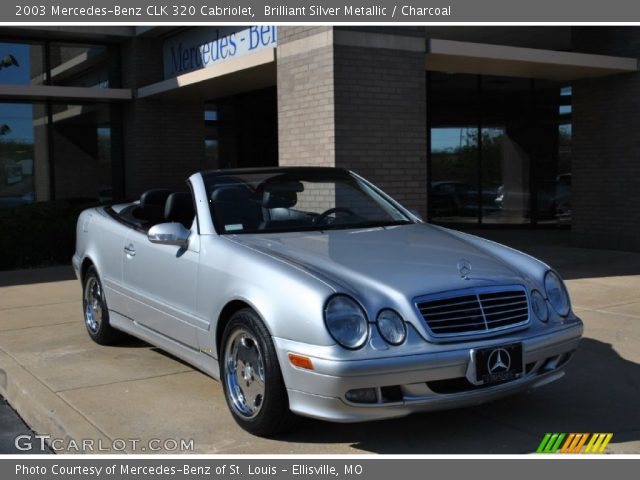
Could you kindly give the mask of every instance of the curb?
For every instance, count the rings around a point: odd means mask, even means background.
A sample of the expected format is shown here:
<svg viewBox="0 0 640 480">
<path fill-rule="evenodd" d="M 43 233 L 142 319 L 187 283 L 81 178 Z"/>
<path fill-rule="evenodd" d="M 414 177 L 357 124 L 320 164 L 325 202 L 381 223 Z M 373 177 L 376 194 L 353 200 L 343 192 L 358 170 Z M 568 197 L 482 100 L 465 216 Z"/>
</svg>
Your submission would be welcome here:
<svg viewBox="0 0 640 480">
<path fill-rule="evenodd" d="M 0 393 L 31 429 L 38 435 L 47 436 L 51 439 L 59 439 L 66 447 L 72 441 L 78 446 L 78 450 L 73 449 L 65 449 L 64 454 L 82 453 L 83 439 L 92 440 L 94 444 L 111 445 L 111 440 L 76 410 L 3 351 L 0 349 Z M 109 453 L 103 451 L 88 453 Z"/>
</svg>

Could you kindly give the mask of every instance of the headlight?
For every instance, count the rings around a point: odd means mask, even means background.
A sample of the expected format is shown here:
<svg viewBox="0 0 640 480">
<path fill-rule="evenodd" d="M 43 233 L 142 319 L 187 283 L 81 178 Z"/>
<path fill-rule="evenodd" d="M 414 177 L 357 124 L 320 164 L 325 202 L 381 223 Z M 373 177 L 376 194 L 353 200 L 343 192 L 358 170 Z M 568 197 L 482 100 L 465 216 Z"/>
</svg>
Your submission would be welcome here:
<svg viewBox="0 0 640 480">
<path fill-rule="evenodd" d="M 548 271 L 545 277 L 545 281 L 544 281 L 547 297 L 553 308 L 562 316 L 566 316 L 570 310 L 570 303 L 568 293 L 564 284 L 557 274 L 552 271 Z"/>
<path fill-rule="evenodd" d="M 540 292 L 533 290 L 531 296 L 532 305 L 532 309 L 537 318 L 543 322 L 548 322 L 548 310 L 546 301 Z"/>
<path fill-rule="evenodd" d="M 389 309 L 384 309 L 379 314 L 377 318 L 377 327 L 382 337 L 391 345 L 399 345 L 405 341 L 407 331 L 405 323 L 398 313 Z"/>
<path fill-rule="evenodd" d="M 356 301 L 344 295 L 336 295 L 327 302 L 324 313 L 326 326 L 330 334 L 338 343 L 346 348 L 353 349 L 357 349 L 364 345 L 368 335 L 368 324 L 366 316 L 362 309 Z"/>
</svg>

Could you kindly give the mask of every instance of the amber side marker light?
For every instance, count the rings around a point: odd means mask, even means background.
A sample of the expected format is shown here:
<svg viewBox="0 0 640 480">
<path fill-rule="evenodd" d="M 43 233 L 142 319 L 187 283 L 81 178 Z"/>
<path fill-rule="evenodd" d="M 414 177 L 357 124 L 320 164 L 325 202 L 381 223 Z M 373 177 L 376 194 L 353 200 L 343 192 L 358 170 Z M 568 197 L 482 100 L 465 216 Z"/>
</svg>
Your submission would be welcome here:
<svg viewBox="0 0 640 480">
<path fill-rule="evenodd" d="M 291 353 L 289 353 L 288 356 L 291 364 L 297 367 L 310 370 L 314 369 L 311 359 L 305 356 L 300 355 Z"/>
</svg>

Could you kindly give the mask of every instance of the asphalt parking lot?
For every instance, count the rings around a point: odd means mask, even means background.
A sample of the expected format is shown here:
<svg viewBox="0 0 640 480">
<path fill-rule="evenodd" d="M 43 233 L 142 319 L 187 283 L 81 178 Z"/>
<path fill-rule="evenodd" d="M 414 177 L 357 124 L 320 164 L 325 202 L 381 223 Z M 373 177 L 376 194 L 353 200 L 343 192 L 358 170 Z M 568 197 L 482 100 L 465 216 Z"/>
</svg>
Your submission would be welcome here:
<svg viewBox="0 0 640 480">
<path fill-rule="evenodd" d="M 418 415 L 398 420 L 349 425 L 304 420 L 296 431 L 270 440 L 256 438 L 239 429 L 228 414 L 220 385 L 209 377 L 145 343 L 132 340 L 115 347 L 101 347 L 91 342 L 85 332 L 80 307 L 80 287 L 68 267 L 0 273 L 0 391 L 33 430 L 65 441 L 91 439 L 111 447 L 116 439 L 125 440 L 124 451 L 147 453 L 154 447 L 168 452 L 174 444 L 165 440 L 192 440 L 194 453 L 271 453 L 336 454 L 345 453 L 428 454 L 533 453 L 545 432 L 613 432 L 608 453 L 640 453 L 640 285 L 640 254 L 570 248 L 566 232 L 544 232 L 483 232 L 489 236 L 539 257 L 556 267 L 567 281 L 575 310 L 585 323 L 585 337 L 564 379 L 544 388 L 477 407 Z M 137 439 L 135 448 L 128 439 Z"/>
<path fill-rule="evenodd" d="M 0 396 L 0 453 L 21 454 L 21 453 L 42 454 L 46 454 L 51 452 L 46 445 L 36 439 L 36 445 L 30 440 L 35 438 L 34 432 L 26 425 L 15 411 L 7 403 L 5 399 Z M 18 436 L 27 440 L 27 444 L 20 440 L 16 446 L 16 439 Z M 26 447 L 30 449 L 25 452 Z"/>
</svg>

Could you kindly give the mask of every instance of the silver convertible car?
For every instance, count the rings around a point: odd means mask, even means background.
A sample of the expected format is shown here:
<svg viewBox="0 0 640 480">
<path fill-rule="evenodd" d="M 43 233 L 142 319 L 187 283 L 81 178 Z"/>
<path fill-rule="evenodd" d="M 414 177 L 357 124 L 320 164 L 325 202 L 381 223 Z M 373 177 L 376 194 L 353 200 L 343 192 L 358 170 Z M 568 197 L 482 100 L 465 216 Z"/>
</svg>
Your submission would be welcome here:
<svg viewBox="0 0 640 480">
<path fill-rule="evenodd" d="M 351 171 L 331 168 L 295 167 L 198 172 L 188 179 L 188 191 L 149 190 L 136 202 L 86 210 L 79 216 L 73 265 L 83 287 L 84 320 L 90 337 L 100 344 L 111 344 L 122 331 L 142 339 L 182 359 L 221 381 L 230 412 L 241 427 L 257 435 L 271 435 L 290 427 L 297 414 L 341 423 L 400 417 L 415 412 L 472 405 L 547 384 L 561 377 L 583 334 L 582 322 L 572 311 L 567 290 L 559 275 L 549 266 L 516 250 L 467 234 L 427 224 L 376 187 Z"/>
</svg>

